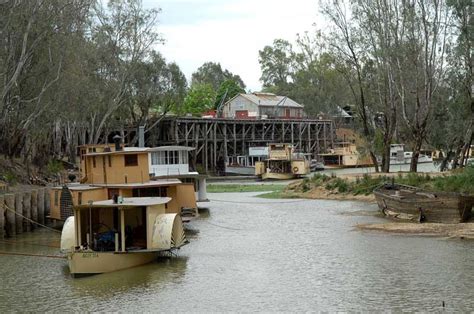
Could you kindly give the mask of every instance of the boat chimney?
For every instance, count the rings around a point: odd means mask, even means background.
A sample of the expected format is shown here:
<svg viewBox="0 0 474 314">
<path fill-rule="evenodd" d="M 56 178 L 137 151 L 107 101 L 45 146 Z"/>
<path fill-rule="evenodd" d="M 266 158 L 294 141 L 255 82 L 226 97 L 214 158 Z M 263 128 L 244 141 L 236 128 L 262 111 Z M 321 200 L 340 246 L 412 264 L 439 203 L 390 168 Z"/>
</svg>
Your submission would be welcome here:
<svg viewBox="0 0 474 314">
<path fill-rule="evenodd" d="M 139 126 L 138 131 L 138 147 L 145 147 L 145 127 L 143 126 Z"/>
<path fill-rule="evenodd" d="M 122 150 L 121 143 L 121 137 L 119 135 L 115 135 L 113 138 L 113 140 L 115 144 L 115 151 L 120 151 Z"/>
</svg>

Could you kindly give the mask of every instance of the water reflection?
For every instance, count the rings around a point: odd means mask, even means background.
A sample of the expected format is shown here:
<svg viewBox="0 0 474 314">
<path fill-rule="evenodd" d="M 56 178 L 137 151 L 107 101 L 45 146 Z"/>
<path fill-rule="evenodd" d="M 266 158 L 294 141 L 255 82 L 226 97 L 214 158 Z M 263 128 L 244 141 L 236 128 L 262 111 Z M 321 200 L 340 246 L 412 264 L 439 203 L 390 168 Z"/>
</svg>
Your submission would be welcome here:
<svg viewBox="0 0 474 314">
<path fill-rule="evenodd" d="M 147 290 L 158 290 L 165 286 L 167 282 L 174 281 L 179 281 L 179 278 L 185 274 L 188 257 L 184 256 L 174 257 L 175 258 L 164 257 L 160 257 L 156 262 L 120 271 L 78 278 L 72 280 L 68 280 L 68 284 L 70 285 L 75 296 L 79 298 L 86 297 L 90 297 L 96 300 L 102 300 L 112 297 L 119 297 L 124 294 L 133 293 L 134 290 L 138 293 L 146 293 Z M 69 270 L 67 272 L 69 276 Z"/>
<path fill-rule="evenodd" d="M 474 276 L 470 270 L 474 263 L 473 242 L 455 241 L 413 236 L 397 236 L 379 233 L 353 231 L 356 224 L 385 221 L 378 217 L 376 205 L 349 201 L 343 202 L 324 200 L 271 200 L 251 197 L 257 193 L 221 193 L 211 195 L 210 214 L 189 223 L 187 235 L 192 241 L 179 251 L 179 257 L 117 272 L 76 279 L 70 278 L 65 260 L 0 255 L 0 311 L 138 311 L 207 312 L 280 311 L 303 312 L 319 310 L 334 311 L 379 311 L 385 309 L 395 311 L 439 311 L 443 300 L 450 311 L 470 311 L 474 306 L 470 291 Z M 45 246 L 36 247 L 24 244 L 16 245 L 1 244 L 2 250 L 37 252 L 56 255 L 57 249 Z M 42 244 L 57 240 L 57 236 L 38 232 L 16 238 L 27 241 L 39 240 Z"/>
</svg>

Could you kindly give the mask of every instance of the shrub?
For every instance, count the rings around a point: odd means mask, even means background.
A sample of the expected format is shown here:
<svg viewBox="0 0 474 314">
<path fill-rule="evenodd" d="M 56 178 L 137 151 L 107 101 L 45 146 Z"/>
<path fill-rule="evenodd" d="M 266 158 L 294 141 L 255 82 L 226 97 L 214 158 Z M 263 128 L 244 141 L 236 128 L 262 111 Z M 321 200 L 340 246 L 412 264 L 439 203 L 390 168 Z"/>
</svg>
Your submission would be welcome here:
<svg viewBox="0 0 474 314">
<path fill-rule="evenodd" d="M 58 174 L 64 169 L 63 166 L 63 165 L 60 161 L 56 160 L 50 160 L 47 166 L 47 170 L 49 174 L 53 175 L 57 175 Z"/>
</svg>

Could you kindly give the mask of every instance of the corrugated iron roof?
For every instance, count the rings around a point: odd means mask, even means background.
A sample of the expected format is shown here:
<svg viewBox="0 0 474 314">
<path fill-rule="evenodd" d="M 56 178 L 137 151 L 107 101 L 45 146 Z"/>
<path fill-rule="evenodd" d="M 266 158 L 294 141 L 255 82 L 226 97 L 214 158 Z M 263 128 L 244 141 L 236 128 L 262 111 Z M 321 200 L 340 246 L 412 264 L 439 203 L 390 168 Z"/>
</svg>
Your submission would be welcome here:
<svg viewBox="0 0 474 314">
<path fill-rule="evenodd" d="M 303 108 L 304 106 L 296 102 L 290 98 L 285 96 L 281 96 L 270 93 L 261 93 L 243 94 L 238 94 L 244 97 L 256 104 L 260 106 L 265 106 L 272 107 L 277 106 L 282 107 Z"/>
</svg>

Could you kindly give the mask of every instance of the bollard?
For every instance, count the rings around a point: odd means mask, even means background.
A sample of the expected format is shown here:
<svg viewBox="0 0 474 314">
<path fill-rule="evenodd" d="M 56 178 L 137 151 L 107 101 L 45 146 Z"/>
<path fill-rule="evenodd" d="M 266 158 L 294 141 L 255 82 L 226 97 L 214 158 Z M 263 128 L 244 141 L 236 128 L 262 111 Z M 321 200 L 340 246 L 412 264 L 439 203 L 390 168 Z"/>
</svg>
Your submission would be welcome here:
<svg viewBox="0 0 474 314">
<path fill-rule="evenodd" d="M 36 190 L 31 190 L 31 219 L 36 222 L 38 222 L 38 191 Z M 32 223 L 31 230 L 36 229 L 37 225 L 33 224 Z"/>
<path fill-rule="evenodd" d="M 0 240 L 3 239 L 4 239 L 5 221 L 5 213 L 4 200 L 4 196 L 2 195 L 0 195 Z"/>
<path fill-rule="evenodd" d="M 23 231 L 23 226 L 24 220 L 22 214 L 23 216 L 23 194 L 21 193 L 16 193 L 15 196 L 15 212 L 17 213 L 16 218 L 16 233 L 20 235 Z"/>
<path fill-rule="evenodd" d="M 6 207 L 5 209 L 6 211 L 6 229 L 5 227 L 7 237 L 11 237 L 15 235 L 16 234 L 15 205 L 15 195 L 13 194 L 5 194 L 4 199 L 5 197 L 5 201 L 4 203 Z"/>
<path fill-rule="evenodd" d="M 38 190 L 38 203 L 37 201 L 38 207 L 38 222 L 42 224 L 45 224 L 45 189 L 43 188 Z"/>
<path fill-rule="evenodd" d="M 28 232 L 31 231 L 31 223 L 28 219 L 32 219 L 31 218 L 31 192 L 24 192 L 23 197 L 23 214 L 27 219 L 24 219 L 24 225 L 23 230 L 24 232 Z"/>
</svg>

